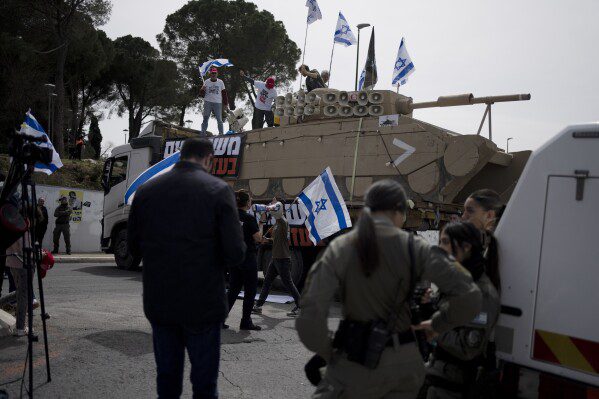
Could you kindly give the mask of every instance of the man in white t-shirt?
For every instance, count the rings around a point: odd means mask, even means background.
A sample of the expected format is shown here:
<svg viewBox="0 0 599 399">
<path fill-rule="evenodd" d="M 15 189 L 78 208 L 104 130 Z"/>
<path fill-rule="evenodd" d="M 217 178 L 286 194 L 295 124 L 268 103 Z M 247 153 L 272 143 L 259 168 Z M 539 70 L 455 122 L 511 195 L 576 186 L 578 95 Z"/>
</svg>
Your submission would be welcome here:
<svg viewBox="0 0 599 399">
<path fill-rule="evenodd" d="M 219 134 L 223 134 L 222 110 L 223 102 L 223 92 L 225 88 L 223 81 L 217 78 L 218 74 L 217 68 L 213 67 L 210 70 L 210 78 L 205 81 L 200 91 L 205 93 L 204 94 L 203 121 L 201 127 L 202 134 L 205 135 L 210 115 L 213 113 L 217 121 Z"/>
<path fill-rule="evenodd" d="M 240 75 L 247 81 L 255 86 L 258 90 L 257 97 L 254 106 L 254 112 L 252 122 L 252 129 L 259 129 L 263 127 L 264 121 L 266 119 L 267 126 L 272 127 L 274 126 L 274 114 L 272 110 L 272 105 L 277 96 L 277 92 L 275 88 L 275 80 L 271 77 L 267 78 L 265 82 L 255 80 L 245 75 L 244 71 L 240 71 Z"/>
</svg>

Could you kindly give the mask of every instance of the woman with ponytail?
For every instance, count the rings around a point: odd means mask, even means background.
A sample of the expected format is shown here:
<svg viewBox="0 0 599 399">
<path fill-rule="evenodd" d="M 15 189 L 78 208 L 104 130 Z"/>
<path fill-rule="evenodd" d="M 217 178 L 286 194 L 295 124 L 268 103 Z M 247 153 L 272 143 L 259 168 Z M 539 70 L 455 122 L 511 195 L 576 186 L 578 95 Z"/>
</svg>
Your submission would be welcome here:
<svg viewBox="0 0 599 399">
<path fill-rule="evenodd" d="M 439 246 L 470 272 L 475 282 L 482 293 L 482 305 L 481 312 L 474 318 L 466 324 L 453 329 L 438 336 L 433 354 L 427 368 L 427 376 L 418 398 L 446 398 L 479 397 L 473 392 L 480 392 L 481 376 L 481 370 L 489 371 L 488 352 L 491 336 L 499 314 L 500 306 L 498 287 L 494 285 L 485 271 L 486 267 L 485 251 L 480 230 L 471 223 L 459 222 L 446 225 L 441 232 Z"/>
<path fill-rule="evenodd" d="M 230 284 L 228 294 L 229 313 L 233 305 L 243 286 L 244 290 L 244 295 L 242 317 L 240 324 L 240 330 L 261 330 L 261 327 L 254 325 L 251 319 L 251 314 L 257 289 L 258 277 L 258 271 L 256 255 L 256 245 L 263 241 L 262 230 L 262 226 L 259 227 L 254 216 L 247 213 L 251 207 L 252 201 L 248 192 L 244 190 L 240 190 L 235 193 L 239 216 L 244 238 L 247 248 L 244 261 L 238 266 L 231 268 L 230 273 Z M 228 328 L 226 324 L 222 327 Z"/>
<path fill-rule="evenodd" d="M 301 301 L 301 310 L 296 326 L 300 338 L 306 347 L 323 359 L 315 364 L 329 363 L 325 374 L 320 382 L 313 397 L 381 398 L 386 397 L 415 397 L 424 379 L 425 370 L 411 327 L 412 322 L 409 303 L 415 283 L 422 279 L 434 282 L 443 294 L 445 303 L 428 321 L 418 324 L 417 328 L 427 330 L 431 333 L 442 333 L 473 319 L 479 311 L 481 303 L 481 293 L 472 280 L 470 274 L 452 262 L 440 248 L 431 246 L 424 240 L 402 229 L 407 213 L 407 197 L 401 185 L 395 180 L 382 180 L 373 184 L 366 193 L 362 211 L 354 230 L 334 239 L 310 270 Z M 333 341 L 328 328 L 328 311 L 337 291 L 340 293 L 343 317 Z"/>
</svg>

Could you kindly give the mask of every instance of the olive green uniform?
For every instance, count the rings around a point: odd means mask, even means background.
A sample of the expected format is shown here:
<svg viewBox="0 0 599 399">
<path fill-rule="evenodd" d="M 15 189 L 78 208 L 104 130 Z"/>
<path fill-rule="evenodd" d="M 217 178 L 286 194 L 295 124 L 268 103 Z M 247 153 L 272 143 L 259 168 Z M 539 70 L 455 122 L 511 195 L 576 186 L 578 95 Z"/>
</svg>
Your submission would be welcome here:
<svg viewBox="0 0 599 399">
<path fill-rule="evenodd" d="M 396 332 L 404 332 L 411 327 L 408 301 L 411 281 L 408 249 L 409 233 L 394 226 L 387 217 L 378 217 L 374 219 L 380 260 L 378 268 L 368 277 L 361 270 L 355 243 L 357 231 L 353 231 L 334 240 L 309 272 L 301 301 L 301 310 L 296 325 L 300 339 L 308 349 L 323 357 L 329 364 L 325 375 L 313 398 L 414 398 L 423 382 L 425 372 L 423 363 L 415 343 L 402 345 L 397 348 L 387 347 L 383 352 L 378 367 L 373 370 L 348 360 L 344 354 L 333 350 L 331 336 L 327 322 L 329 308 L 336 291 L 340 291 L 344 318 L 356 321 L 368 321 L 389 318 L 392 308 L 397 301 L 398 289 L 403 297 L 402 306 L 397 312 Z M 471 320 L 480 310 L 481 294 L 468 272 L 462 266 L 453 264 L 440 248 L 432 246 L 418 236 L 414 238 L 414 268 L 418 280 L 425 279 L 434 282 L 445 295 L 444 303 L 431 319 L 435 331 L 442 333 Z"/>
<path fill-rule="evenodd" d="M 437 346 L 460 361 L 469 361 L 484 356 L 493 330 L 498 318 L 500 307 L 499 294 L 487 275 L 483 274 L 476 282 L 482 294 L 482 307 L 480 313 L 466 325 L 455 328 L 440 335 L 437 339 Z M 456 385 L 464 386 L 467 379 L 464 368 L 450 362 L 433 358 L 427 368 L 427 375 L 440 378 Z M 429 386 L 426 399 L 462 398 L 462 393 L 435 386 Z"/>
<path fill-rule="evenodd" d="M 53 252 L 57 253 L 59 248 L 59 243 L 61 233 L 64 238 L 67 253 L 71 253 L 70 230 L 70 225 L 69 225 L 72 208 L 65 204 L 60 204 L 55 210 L 54 215 L 56 218 L 55 227 L 53 233 L 53 238 L 54 250 Z"/>
</svg>

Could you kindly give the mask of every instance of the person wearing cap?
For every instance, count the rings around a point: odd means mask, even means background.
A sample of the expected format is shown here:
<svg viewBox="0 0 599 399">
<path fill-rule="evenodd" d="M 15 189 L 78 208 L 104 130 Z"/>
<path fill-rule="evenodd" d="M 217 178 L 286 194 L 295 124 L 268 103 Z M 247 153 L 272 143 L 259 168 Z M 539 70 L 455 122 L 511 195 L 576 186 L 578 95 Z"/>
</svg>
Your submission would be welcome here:
<svg viewBox="0 0 599 399">
<path fill-rule="evenodd" d="M 303 63 L 298 70 L 302 76 L 306 78 L 306 92 L 310 92 L 315 89 L 322 88 L 326 87 L 325 83 L 317 69 L 310 70 L 309 66 Z"/>
<path fill-rule="evenodd" d="M 240 71 L 240 76 L 259 90 L 254 106 L 254 110 L 252 122 L 252 129 L 258 129 L 262 128 L 264 124 L 265 119 L 268 127 L 274 127 L 274 114 L 272 110 L 272 106 L 273 102 L 277 96 L 277 92 L 275 88 L 275 79 L 272 77 L 267 78 L 265 82 L 255 80 L 247 76 L 243 70 Z"/>
<path fill-rule="evenodd" d="M 56 254 L 59 250 L 60 235 L 62 234 L 64 238 L 66 248 L 66 252 L 69 256 L 71 253 L 70 230 L 70 225 L 69 225 L 72 209 L 68 204 L 68 200 L 66 196 L 60 196 L 60 205 L 55 209 L 54 216 L 56 218 L 54 231 L 53 232 L 53 238 L 54 248 L 52 253 Z"/>
<path fill-rule="evenodd" d="M 210 70 L 210 78 L 204 81 L 204 83 L 200 91 L 204 93 L 203 121 L 201 127 L 202 135 L 205 135 L 211 113 L 213 113 L 217 121 L 219 134 L 223 135 L 223 124 L 222 120 L 223 102 L 223 92 L 225 88 L 224 82 L 220 79 L 218 79 L 218 72 L 217 68 L 213 67 Z"/>
</svg>

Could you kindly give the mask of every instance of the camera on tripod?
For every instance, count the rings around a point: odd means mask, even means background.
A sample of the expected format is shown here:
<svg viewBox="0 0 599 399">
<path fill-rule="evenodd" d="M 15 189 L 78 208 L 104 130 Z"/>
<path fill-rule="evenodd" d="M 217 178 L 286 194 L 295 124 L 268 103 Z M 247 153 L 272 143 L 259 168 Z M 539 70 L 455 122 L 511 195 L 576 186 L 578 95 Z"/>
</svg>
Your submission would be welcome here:
<svg viewBox="0 0 599 399">
<path fill-rule="evenodd" d="M 8 149 L 9 155 L 19 162 L 25 165 L 33 165 L 38 162 L 46 164 L 50 164 L 52 160 L 52 149 L 49 147 L 45 147 L 39 146 L 39 143 L 47 143 L 48 141 L 47 136 L 42 136 L 38 137 L 21 133 L 14 133 Z"/>
</svg>

